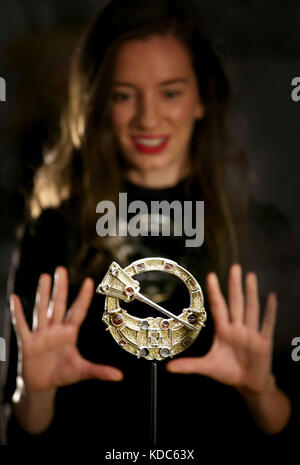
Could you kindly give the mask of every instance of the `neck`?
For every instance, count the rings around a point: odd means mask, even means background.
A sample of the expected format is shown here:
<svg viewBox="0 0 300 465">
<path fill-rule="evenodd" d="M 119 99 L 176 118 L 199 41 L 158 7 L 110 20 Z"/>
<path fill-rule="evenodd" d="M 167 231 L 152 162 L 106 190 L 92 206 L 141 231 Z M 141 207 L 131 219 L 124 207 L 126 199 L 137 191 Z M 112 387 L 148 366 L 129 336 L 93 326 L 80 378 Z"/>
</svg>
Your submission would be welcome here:
<svg viewBox="0 0 300 465">
<path fill-rule="evenodd" d="M 142 171 L 134 168 L 126 170 L 125 175 L 126 179 L 127 179 L 134 184 L 147 188 L 158 188 L 156 189 L 173 187 L 186 177 L 187 177 L 190 172 L 190 168 L 186 165 L 179 170 L 173 170 L 168 167 L 164 169 Z"/>
</svg>

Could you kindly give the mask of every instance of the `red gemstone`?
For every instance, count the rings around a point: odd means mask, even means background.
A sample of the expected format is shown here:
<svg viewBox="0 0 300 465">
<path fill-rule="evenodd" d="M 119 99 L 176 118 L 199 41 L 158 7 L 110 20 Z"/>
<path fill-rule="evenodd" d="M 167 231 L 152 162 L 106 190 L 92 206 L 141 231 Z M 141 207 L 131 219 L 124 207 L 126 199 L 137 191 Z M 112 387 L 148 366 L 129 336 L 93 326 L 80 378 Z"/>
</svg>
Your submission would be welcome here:
<svg viewBox="0 0 300 465">
<path fill-rule="evenodd" d="M 125 346 L 126 345 L 126 341 L 124 341 L 123 339 L 119 341 L 119 343 L 121 346 Z"/>
<path fill-rule="evenodd" d="M 118 326 L 122 324 L 124 320 L 123 321 L 123 316 L 119 314 L 117 315 L 115 315 L 112 319 L 112 323 L 116 326 Z"/>
<path fill-rule="evenodd" d="M 166 263 L 164 267 L 165 269 L 171 271 L 173 269 L 173 265 L 171 264 Z"/>
<path fill-rule="evenodd" d="M 135 292 L 133 287 L 129 286 L 125 289 L 126 294 L 130 296 L 134 294 L 134 292 Z"/>
<path fill-rule="evenodd" d="M 166 320 L 164 320 L 163 322 L 162 320 L 161 327 L 163 329 L 168 329 L 170 327 L 170 323 Z"/>
</svg>

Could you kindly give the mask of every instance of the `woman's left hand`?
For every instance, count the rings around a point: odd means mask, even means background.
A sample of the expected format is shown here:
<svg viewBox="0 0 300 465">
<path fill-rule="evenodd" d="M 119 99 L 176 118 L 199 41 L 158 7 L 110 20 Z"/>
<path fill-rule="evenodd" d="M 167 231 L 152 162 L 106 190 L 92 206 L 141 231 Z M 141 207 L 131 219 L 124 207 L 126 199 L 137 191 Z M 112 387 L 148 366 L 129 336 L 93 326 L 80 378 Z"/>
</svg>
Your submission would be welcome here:
<svg viewBox="0 0 300 465">
<path fill-rule="evenodd" d="M 263 394 L 268 388 L 273 377 L 271 369 L 272 362 L 273 334 L 277 304 L 276 295 L 272 293 L 268 295 L 265 312 L 261 327 L 259 327 L 259 315 L 260 309 L 258 293 L 257 277 L 255 273 L 248 273 L 246 277 L 245 296 L 242 285 L 242 270 L 240 265 L 235 264 L 230 267 L 228 302 L 227 304 L 220 290 L 218 279 L 215 273 L 208 273 L 207 278 L 207 289 L 211 312 L 215 325 L 215 332 L 212 347 L 205 356 L 192 358 L 181 358 L 167 363 L 167 369 L 172 372 L 183 373 L 195 373 L 208 376 L 219 382 L 232 386 L 243 392 L 250 394 Z"/>
</svg>

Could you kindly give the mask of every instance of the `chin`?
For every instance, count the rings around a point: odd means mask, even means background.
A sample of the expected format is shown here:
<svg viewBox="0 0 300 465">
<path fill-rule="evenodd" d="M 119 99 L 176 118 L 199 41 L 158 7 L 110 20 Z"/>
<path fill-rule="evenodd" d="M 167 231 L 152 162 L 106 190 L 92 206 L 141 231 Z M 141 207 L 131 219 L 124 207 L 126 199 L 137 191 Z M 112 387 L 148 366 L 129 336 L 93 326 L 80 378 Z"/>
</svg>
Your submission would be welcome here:
<svg viewBox="0 0 300 465">
<path fill-rule="evenodd" d="M 143 170 L 144 172 L 151 171 L 158 171 L 167 169 L 169 165 L 168 163 L 149 162 L 149 163 L 138 164 L 139 169 Z"/>
<path fill-rule="evenodd" d="M 170 162 L 170 160 L 166 157 L 161 154 L 149 155 L 142 154 L 138 154 L 127 158 L 128 161 L 131 166 L 136 168 L 148 170 L 149 169 L 162 169 L 167 167 Z"/>
</svg>

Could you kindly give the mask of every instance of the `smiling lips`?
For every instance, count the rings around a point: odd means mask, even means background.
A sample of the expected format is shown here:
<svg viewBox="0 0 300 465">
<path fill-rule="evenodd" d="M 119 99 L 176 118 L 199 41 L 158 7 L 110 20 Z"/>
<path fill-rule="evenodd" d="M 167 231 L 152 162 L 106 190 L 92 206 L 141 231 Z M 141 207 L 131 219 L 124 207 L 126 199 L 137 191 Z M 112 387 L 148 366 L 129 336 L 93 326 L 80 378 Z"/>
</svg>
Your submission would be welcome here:
<svg viewBox="0 0 300 465">
<path fill-rule="evenodd" d="M 147 154 L 155 154 L 160 152 L 167 146 L 170 136 L 160 135 L 145 135 L 141 136 L 131 136 L 132 143 L 137 151 Z"/>
</svg>

